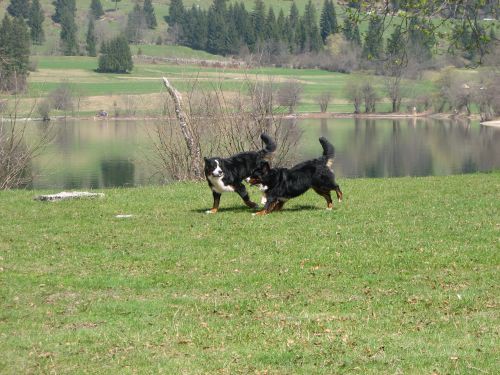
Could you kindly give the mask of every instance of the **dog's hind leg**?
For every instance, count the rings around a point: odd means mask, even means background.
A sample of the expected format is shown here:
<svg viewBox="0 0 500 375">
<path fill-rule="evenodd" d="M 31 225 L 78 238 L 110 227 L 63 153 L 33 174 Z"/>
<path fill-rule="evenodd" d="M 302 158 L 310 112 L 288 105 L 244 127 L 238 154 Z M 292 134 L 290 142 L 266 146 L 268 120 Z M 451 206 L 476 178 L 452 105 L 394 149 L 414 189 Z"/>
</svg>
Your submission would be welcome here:
<svg viewBox="0 0 500 375">
<path fill-rule="evenodd" d="M 219 207 L 221 194 L 214 191 L 212 191 L 213 195 L 213 206 L 211 210 L 206 211 L 207 214 L 217 213 Z"/>
<path fill-rule="evenodd" d="M 342 202 L 343 194 L 339 186 L 340 185 L 335 185 L 335 188 L 334 189 L 336 192 L 337 197 L 339 202 Z"/>
<path fill-rule="evenodd" d="M 247 191 L 244 185 L 242 184 L 238 184 L 240 185 L 237 185 L 235 190 L 238 194 L 243 200 L 246 206 L 251 207 L 249 208 L 254 208 L 258 207 L 258 205 L 252 201 L 250 199 Z"/>
<path fill-rule="evenodd" d="M 314 187 L 313 186 L 313 190 L 318 194 L 323 197 L 324 197 L 327 202 L 327 210 L 332 210 L 333 207 L 333 203 L 330 192 L 329 190 L 325 190 L 327 191 Z"/>
</svg>

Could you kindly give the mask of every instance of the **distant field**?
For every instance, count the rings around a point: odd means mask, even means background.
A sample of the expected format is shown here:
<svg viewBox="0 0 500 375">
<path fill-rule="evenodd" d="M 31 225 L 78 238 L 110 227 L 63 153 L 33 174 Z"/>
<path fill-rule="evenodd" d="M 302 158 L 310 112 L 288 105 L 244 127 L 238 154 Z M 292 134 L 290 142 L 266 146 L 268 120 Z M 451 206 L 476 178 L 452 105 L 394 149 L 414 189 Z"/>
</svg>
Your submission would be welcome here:
<svg viewBox="0 0 500 375">
<path fill-rule="evenodd" d="M 357 74 L 341 74 L 312 69 L 297 70 L 284 68 L 227 69 L 203 67 L 194 65 L 179 65 L 167 63 L 137 63 L 132 74 L 104 74 L 95 72 L 98 59 L 86 57 L 37 56 L 38 70 L 30 74 L 30 97 L 44 96 L 64 82 L 71 83 L 87 100 L 82 103 L 81 112 L 92 112 L 104 107 L 109 109 L 116 97 L 108 100 L 104 97 L 131 95 L 139 95 L 160 94 L 163 90 L 161 76 L 167 76 L 180 91 L 187 90 L 196 79 L 201 87 L 208 89 L 219 84 L 226 92 L 237 92 L 245 89 L 245 82 L 254 80 L 269 81 L 278 86 L 288 80 L 298 81 L 304 88 L 298 112 L 319 112 L 316 97 L 323 92 L 330 92 L 334 98 L 328 111 L 339 112 L 352 112 L 352 106 L 348 104 L 345 89 L 350 82 L 372 80 L 378 89 L 380 96 L 384 97 L 383 78 Z M 404 82 L 413 96 L 429 94 L 433 91 L 433 82 L 424 80 Z M 383 99 L 378 110 L 385 111 L 390 109 Z M 104 102 L 96 103 L 93 97 L 103 97 Z M 154 107 L 160 108 L 158 102 L 149 102 Z M 166 56 L 170 47 L 164 47 Z"/>
<path fill-rule="evenodd" d="M 211 204 L 211 195 L 205 183 L 180 183 L 162 187 L 105 190 L 104 199 L 43 203 L 32 200 L 41 191 L 0 191 L 0 368 L 4 374 L 57 373 L 274 374 L 495 374 L 498 368 L 499 203 L 500 173 L 420 178 L 338 180 L 345 194 L 345 201 L 326 212 L 324 199 L 312 192 L 288 202 L 283 212 L 255 218 L 234 193 L 223 197 L 219 214 L 207 216 L 204 212 Z M 129 219 L 117 219 L 116 214 L 133 214 Z M 251 191 L 252 198 L 258 199 L 259 193 Z"/>
</svg>

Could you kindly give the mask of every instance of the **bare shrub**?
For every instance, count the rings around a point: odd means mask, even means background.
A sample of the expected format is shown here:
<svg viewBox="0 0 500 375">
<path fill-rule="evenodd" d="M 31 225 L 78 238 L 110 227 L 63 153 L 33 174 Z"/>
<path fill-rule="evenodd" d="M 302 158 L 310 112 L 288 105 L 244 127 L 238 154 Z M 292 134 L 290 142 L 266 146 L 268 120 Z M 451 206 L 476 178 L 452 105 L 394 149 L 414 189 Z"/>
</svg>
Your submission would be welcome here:
<svg viewBox="0 0 500 375">
<path fill-rule="evenodd" d="M 320 107 L 320 111 L 324 114 L 327 110 L 330 103 L 333 99 L 331 92 L 323 92 L 315 98 L 317 102 Z"/>
<path fill-rule="evenodd" d="M 368 81 L 361 85 L 361 91 L 362 93 L 365 106 L 365 113 L 375 112 L 376 110 L 376 101 L 379 99 L 374 86 L 370 81 Z"/>
<path fill-rule="evenodd" d="M 122 106 L 123 110 L 123 114 L 126 116 L 135 116 L 137 113 L 138 108 L 139 104 L 139 101 L 137 97 L 133 95 L 124 95 L 121 99 Z"/>
<path fill-rule="evenodd" d="M 248 80 L 239 92 L 229 94 L 222 91 L 219 84 L 205 89 L 196 81 L 192 82 L 189 90 L 182 100 L 189 130 L 195 144 L 200 148 L 202 156 L 217 156 L 226 157 L 239 152 L 262 149 L 260 134 L 265 132 L 275 139 L 278 146 L 273 162 L 278 166 L 292 160 L 291 151 L 300 138 L 300 132 L 295 122 L 284 120 L 284 110 L 275 104 L 277 91 L 271 80 L 261 82 Z M 155 157 L 151 160 L 164 180 L 187 180 L 196 178 L 192 165 L 194 155 L 190 153 L 183 133 L 179 125 L 174 106 L 171 102 L 163 107 L 166 114 L 165 121 L 157 125 L 150 135 L 155 145 Z M 204 170 L 201 163 L 196 169 Z"/>
<path fill-rule="evenodd" d="M 479 80 L 473 89 L 473 101 L 477 104 L 482 121 L 492 120 L 496 116 L 500 115 L 500 76 L 492 70 L 480 72 Z"/>
<path fill-rule="evenodd" d="M 289 109 L 287 110 L 290 114 L 294 112 L 301 98 L 302 93 L 303 89 L 302 85 L 297 81 L 288 81 L 282 84 L 278 90 L 278 104 Z"/>
<path fill-rule="evenodd" d="M 384 78 L 384 83 L 385 91 L 387 95 L 391 101 L 392 107 L 392 112 L 399 112 L 401 104 L 402 99 L 406 96 L 407 92 L 406 87 L 402 85 L 402 81 L 401 76 L 393 76 Z"/>
<path fill-rule="evenodd" d="M 74 93 L 75 87 L 71 84 L 67 82 L 63 82 L 55 89 L 51 91 L 48 95 L 51 104 L 53 109 L 57 110 L 61 110 L 65 112 L 72 111 L 74 110 L 75 103 L 74 102 Z"/>
<path fill-rule="evenodd" d="M 38 103 L 36 110 L 38 115 L 41 117 L 43 121 L 49 121 L 50 119 L 50 113 L 52 109 L 50 101 L 46 99 L 45 99 Z"/>
<path fill-rule="evenodd" d="M 34 127 L 38 125 L 30 124 L 26 121 L 19 121 L 21 99 L 17 95 L 14 99 L 10 99 L 8 104 L 3 114 L 3 119 L 8 119 L 0 121 L 0 190 L 22 187 L 27 186 L 32 182 L 32 171 L 31 167 L 33 159 L 37 157 L 52 139 L 53 134 L 50 127 L 39 125 L 40 131 L 28 141 L 28 137 L 29 127 Z M 28 114 L 23 114 L 29 118 L 34 108 L 34 105 Z"/>
<path fill-rule="evenodd" d="M 352 82 L 348 82 L 345 88 L 346 94 L 348 99 L 353 103 L 354 107 L 354 113 L 359 115 L 360 111 L 361 105 L 363 101 L 363 92 L 361 83 L 357 81 L 350 81 Z"/>
</svg>

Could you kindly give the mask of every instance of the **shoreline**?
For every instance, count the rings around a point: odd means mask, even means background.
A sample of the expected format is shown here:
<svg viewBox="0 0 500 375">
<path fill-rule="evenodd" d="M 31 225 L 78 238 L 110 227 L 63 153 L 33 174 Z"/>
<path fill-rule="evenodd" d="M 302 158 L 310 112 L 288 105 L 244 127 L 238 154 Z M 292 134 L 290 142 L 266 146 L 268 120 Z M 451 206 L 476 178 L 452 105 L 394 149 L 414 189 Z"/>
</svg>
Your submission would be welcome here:
<svg viewBox="0 0 500 375">
<path fill-rule="evenodd" d="M 284 119 L 326 119 L 343 118 L 366 119 L 429 119 L 457 121 L 470 120 L 479 120 L 480 116 L 476 114 L 469 116 L 459 116 L 449 113 L 445 113 L 423 112 L 414 114 L 410 113 L 366 113 L 338 112 L 299 112 L 301 113 L 286 114 L 282 115 Z M 102 116 L 54 116 L 47 122 L 53 122 L 71 120 L 84 120 L 105 121 L 109 120 L 120 121 L 149 121 L 164 120 L 168 118 L 160 116 L 132 116 L 124 117 Z M 500 127 L 500 118 L 495 120 L 480 122 L 481 125 L 488 126 Z M 16 118 L 15 121 L 31 121 L 42 122 L 43 118 L 29 118 Z M 0 123 L 11 122 L 10 118 L 0 117 Z"/>
</svg>

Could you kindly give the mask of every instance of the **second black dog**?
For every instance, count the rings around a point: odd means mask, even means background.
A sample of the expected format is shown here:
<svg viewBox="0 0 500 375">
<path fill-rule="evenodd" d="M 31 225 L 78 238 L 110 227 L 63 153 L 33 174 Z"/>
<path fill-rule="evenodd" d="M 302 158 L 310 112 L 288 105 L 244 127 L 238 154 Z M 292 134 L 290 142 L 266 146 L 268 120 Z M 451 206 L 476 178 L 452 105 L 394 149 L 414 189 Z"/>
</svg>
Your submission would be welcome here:
<svg viewBox="0 0 500 375">
<path fill-rule="evenodd" d="M 255 214 L 258 215 L 264 215 L 281 209 L 286 201 L 302 194 L 311 188 L 317 193 L 326 199 L 327 203 L 327 209 L 332 209 L 333 204 L 330 192 L 334 190 L 340 203 L 342 199 L 342 192 L 339 186 L 335 181 L 335 176 L 333 170 L 333 165 L 335 153 L 334 147 L 326 138 L 322 137 L 319 140 L 323 148 L 323 154 L 321 157 L 303 162 L 289 169 L 285 168 L 271 168 L 268 162 L 264 160 L 260 161 L 257 167 L 249 178 L 252 185 L 261 184 L 266 195 L 267 201 L 263 209 Z"/>
</svg>

